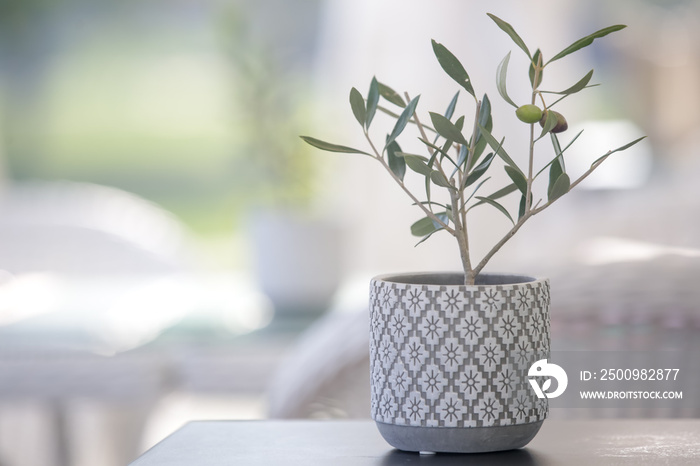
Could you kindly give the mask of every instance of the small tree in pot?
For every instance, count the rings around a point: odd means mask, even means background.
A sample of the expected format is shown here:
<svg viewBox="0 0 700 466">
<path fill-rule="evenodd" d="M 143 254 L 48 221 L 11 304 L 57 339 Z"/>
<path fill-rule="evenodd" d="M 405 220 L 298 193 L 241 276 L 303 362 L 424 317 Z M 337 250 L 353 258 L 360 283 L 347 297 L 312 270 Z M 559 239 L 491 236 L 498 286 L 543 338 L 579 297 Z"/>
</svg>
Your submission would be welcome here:
<svg viewBox="0 0 700 466">
<path fill-rule="evenodd" d="M 523 446 L 534 436 L 546 414 L 546 401 L 535 398 L 527 382 L 528 369 L 534 362 L 549 357 L 548 309 L 549 305 L 549 281 L 517 276 L 483 275 L 482 270 L 503 245 L 531 218 L 543 211 L 585 179 L 615 152 L 623 151 L 640 141 L 643 137 L 601 155 L 586 171 L 573 179 L 566 170 L 565 153 L 581 133 L 563 145 L 557 136 L 569 128 L 564 116 L 552 108 L 562 100 L 590 87 L 593 70 L 562 92 L 541 89 L 546 67 L 591 44 L 594 40 L 626 27 L 622 25 L 610 26 L 578 40 L 547 60 L 539 49 L 533 53 L 510 24 L 489 13 L 490 17 L 527 56 L 530 63 L 527 75 L 532 94 L 528 103 L 519 105 L 509 96 L 506 84 L 510 51 L 498 66 L 496 84 L 500 96 L 515 109 L 515 117 L 529 126 L 526 167 L 519 166 L 505 148 L 505 139 L 494 136 L 490 101 L 485 93 L 480 100 L 464 66 L 444 45 L 432 41 L 433 50 L 442 69 L 474 99 L 473 123 L 465 124 L 465 116 L 455 117 L 459 91 L 444 113 L 429 112 L 429 124 L 416 113 L 419 97 L 410 98 L 373 79 L 366 99 L 353 87 L 349 98 L 352 110 L 369 144 L 366 151 L 302 136 L 307 143 L 325 151 L 364 154 L 379 162 L 425 216 L 411 226 L 411 232 L 423 241 L 443 229 L 456 239 L 464 274 L 419 274 L 377 277 L 373 280 L 371 302 L 372 414 L 386 440 L 400 449 L 462 452 L 499 450 Z M 482 205 L 503 213 L 513 225 L 479 261 L 470 256 L 469 211 Z M 427 153 L 420 155 L 403 152 L 397 141 L 409 124 L 414 124 Z M 391 132 L 379 143 L 368 133 L 378 109 L 397 120 Z M 499 160 L 511 182 L 487 194 L 481 194 Z M 404 184 L 407 168 L 425 178 L 425 196 L 422 200 Z M 545 162 L 537 162 L 537 143 L 548 137 L 554 150 L 554 158 Z M 518 210 L 512 213 L 502 202 L 511 192 L 519 195 Z M 534 183 L 547 183 L 547 199 L 537 199 L 533 194 Z M 437 187 L 447 191 L 446 201 L 440 203 L 433 194 Z M 382 98 L 400 110 L 395 112 L 379 105 Z M 471 128 L 470 135 L 464 135 L 465 127 Z"/>
</svg>

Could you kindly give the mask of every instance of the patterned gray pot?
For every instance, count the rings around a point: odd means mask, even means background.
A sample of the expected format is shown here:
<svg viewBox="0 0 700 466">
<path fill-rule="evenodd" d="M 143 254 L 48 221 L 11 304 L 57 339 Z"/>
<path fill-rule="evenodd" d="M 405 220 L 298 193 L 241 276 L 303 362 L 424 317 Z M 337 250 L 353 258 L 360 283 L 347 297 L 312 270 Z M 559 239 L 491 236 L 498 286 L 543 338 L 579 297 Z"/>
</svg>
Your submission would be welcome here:
<svg viewBox="0 0 700 466">
<path fill-rule="evenodd" d="M 537 398 L 527 379 L 528 369 L 535 361 L 549 357 L 549 283 L 547 279 L 502 275 L 480 275 L 475 286 L 464 286 L 462 273 L 420 273 L 382 276 L 372 279 L 370 294 L 371 327 L 370 332 L 371 412 L 382 436 L 393 446 L 401 450 L 462 453 L 507 450 L 524 446 L 535 436 L 548 412 L 547 400 Z"/>
</svg>

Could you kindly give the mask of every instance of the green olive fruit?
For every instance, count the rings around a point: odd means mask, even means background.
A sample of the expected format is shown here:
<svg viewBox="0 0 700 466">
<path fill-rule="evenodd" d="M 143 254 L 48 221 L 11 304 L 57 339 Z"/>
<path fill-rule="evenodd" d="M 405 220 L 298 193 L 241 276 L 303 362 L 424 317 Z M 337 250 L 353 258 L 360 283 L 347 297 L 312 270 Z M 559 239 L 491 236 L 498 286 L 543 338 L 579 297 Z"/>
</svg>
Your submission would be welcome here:
<svg viewBox="0 0 700 466">
<path fill-rule="evenodd" d="M 568 123 L 564 116 L 560 113 L 555 111 L 551 111 L 557 119 L 557 123 L 551 131 L 553 133 L 560 133 L 566 131 L 568 128 Z M 544 127 L 549 110 L 546 110 L 543 114 L 539 122 L 540 126 Z"/>
<path fill-rule="evenodd" d="M 516 110 L 516 115 L 518 119 L 526 123 L 532 124 L 537 122 L 541 120 L 543 114 L 541 109 L 535 105 L 528 104 L 520 107 Z"/>
</svg>

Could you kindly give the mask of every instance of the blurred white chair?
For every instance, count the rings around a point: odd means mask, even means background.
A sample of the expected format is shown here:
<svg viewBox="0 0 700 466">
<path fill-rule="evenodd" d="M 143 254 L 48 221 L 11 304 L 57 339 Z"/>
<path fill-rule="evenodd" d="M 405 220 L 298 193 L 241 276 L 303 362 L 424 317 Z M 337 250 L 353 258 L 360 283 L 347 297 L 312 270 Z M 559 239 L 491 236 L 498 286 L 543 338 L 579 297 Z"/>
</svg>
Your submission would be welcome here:
<svg viewBox="0 0 700 466">
<path fill-rule="evenodd" d="M 141 353 L 129 353 L 108 357 L 94 354 L 94 343 L 105 335 L 92 335 L 89 331 L 106 331 L 97 324 L 104 306 L 118 310 L 124 299 L 141 299 L 122 313 L 152 311 L 162 314 L 170 312 L 168 296 L 154 296 L 146 303 L 144 293 L 152 288 L 160 277 L 188 270 L 191 258 L 186 230 L 172 215 L 154 204 L 124 191 L 94 184 L 63 182 L 33 182 L 8 185 L 0 195 L 0 270 L 2 274 L 0 299 L 9 299 L 8 287 L 21 285 L 36 285 L 34 293 L 40 295 L 46 290 L 44 281 L 26 278 L 43 277 L 64 284 L 56 296 L 62 296 L 77 291 L 65 289 L 66 277 L 84 281 L 80 303 L 71 302 L 46 303 L 42 312 L 21 307 L 33 300 L 0 301 L 0 312 L 10 312 L 9 316 L 0 316 L 0 442 L 0 464 L 14 466 L 96 464 L 115 466 L 128 462 L 139 453 L 141 432 L 151 407 L 165 389 L 164 361 Z M 142 328 L 154 320 L 153 316 L 144 316 Z M 126 331 L 108 321 L 113 331 Z M 44 300 L 57 297 L 47 292 Z M 142 280 L 141 288 L 131 283 Z M 46 445 L 39 450 L 30 445 Z M 97 308 L 82 309 L 91 304 Z M 72 309 L 59 309 L 69 304 Z"/>
<path fill-rule="evenodd" d="M 162 273 L 179 271 L 189 263 L 187 238 L 184 229 L 174 216 L 152 203 L 122 190 L 93 184 L 68 182 L 31 182 L 12 184 L 5 188 L 0 196 L 0 268 L 13 273 L 44 271 L 75 274 L 126 273 L 135 274 Z"/>
</svg>

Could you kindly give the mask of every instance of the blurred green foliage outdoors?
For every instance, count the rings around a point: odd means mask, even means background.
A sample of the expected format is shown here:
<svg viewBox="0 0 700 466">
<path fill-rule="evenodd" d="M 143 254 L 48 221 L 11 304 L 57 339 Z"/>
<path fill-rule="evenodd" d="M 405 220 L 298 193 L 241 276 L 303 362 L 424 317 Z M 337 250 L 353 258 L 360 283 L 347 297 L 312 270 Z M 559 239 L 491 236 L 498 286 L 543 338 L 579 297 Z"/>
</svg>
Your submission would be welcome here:
<svg viewBox="0 0 700 466">
<path fill-rule="evenodd" d="M 269 9 L 284 9 L 285 2 L 152 0 L 115 2 L 79 0 L 11 0 L 0 3 L 0 160 L 9 179 L 65 179 L 105 184 L 136 193 L 171 210 L 197 232 L 204 234 L 228 233 L 248 208 L 259 204 L 305 202 L 311 191 L 312 174 L 309 154 L 295 136 L 307 110 L 299 103 L 304 96 L 301 74 L 308 69 L 319 1 L 300 1 L 287 8 L 299 18 L 295 28 L 275 27 L 275 21 L 286 22 L 290 17 L 278 14 L 262 21 Z"/>
</svg>

